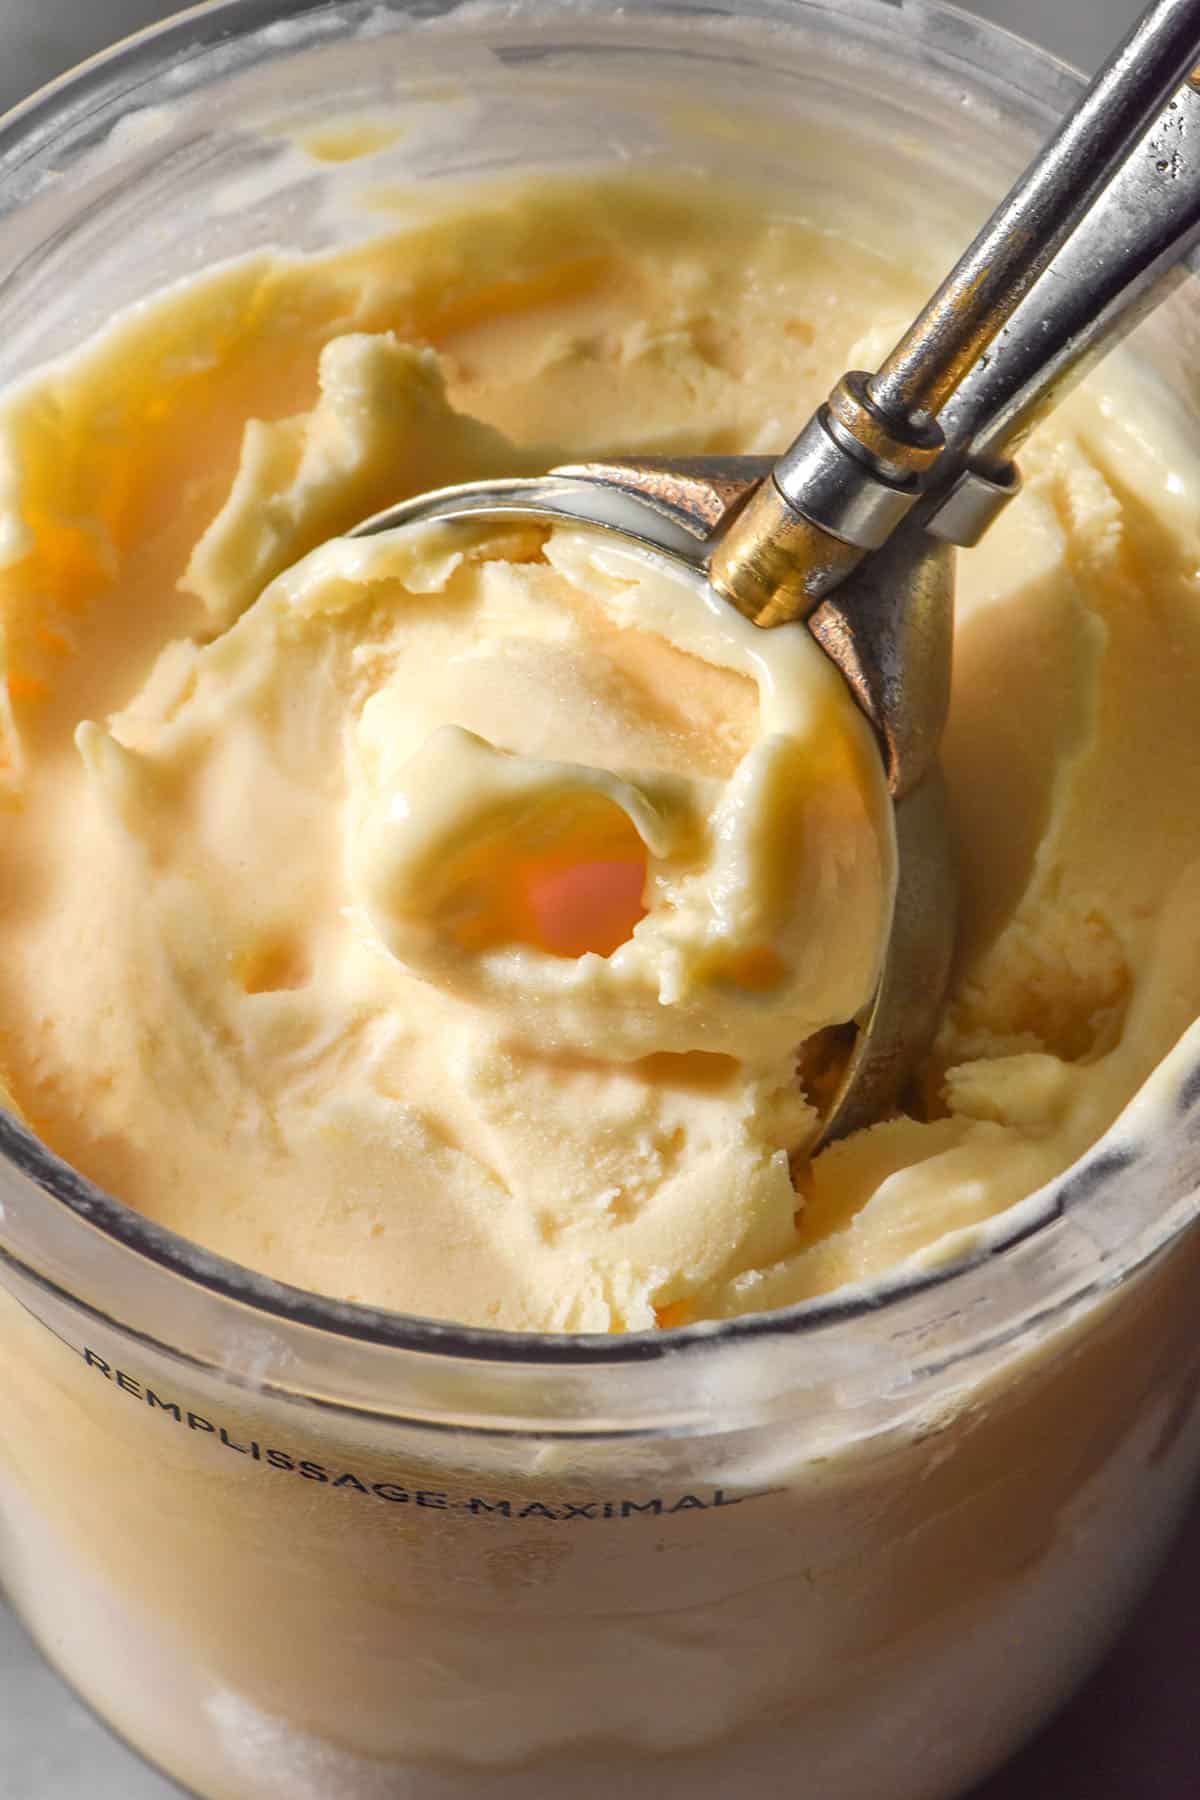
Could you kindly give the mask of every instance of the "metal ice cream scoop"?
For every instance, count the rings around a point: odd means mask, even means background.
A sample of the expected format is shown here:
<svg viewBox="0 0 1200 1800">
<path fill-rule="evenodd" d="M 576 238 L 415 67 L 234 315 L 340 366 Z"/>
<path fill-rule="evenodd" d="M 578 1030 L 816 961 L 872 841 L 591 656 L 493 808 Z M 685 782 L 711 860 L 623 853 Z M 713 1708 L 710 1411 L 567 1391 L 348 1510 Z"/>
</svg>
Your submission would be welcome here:
<svg viewBox="0 0 1200 1800">
<path fill-rule="evenodd" d="M 882 975 L 872 1004 L 845 1034 L 850 1045 L 822 1118 L 821 1143 L 885 1115 L 932 1038 L 945 996 L 955 937 L 955 876 L 937 757 L 949 700 L 954 546 L 973 546 L 1020 485 L 1011 455 L 1067 385 L 1166 294 L 1200 232 L 1200 70 L 1200 0 L 1155 0 L 878 370 L 845 374 L 781 458 L 635 459 L 558 468 L 542 478 L 473 483 L 418 496 L 364 522 L 352 536 L 370 535 L 416 521 L 523 517 L 588 523 L 700 570 L 728 601 L 764 629 L 802 622 L 839 668 L 876 732 L 895 808 L 898 882 Z"/>
</svg>

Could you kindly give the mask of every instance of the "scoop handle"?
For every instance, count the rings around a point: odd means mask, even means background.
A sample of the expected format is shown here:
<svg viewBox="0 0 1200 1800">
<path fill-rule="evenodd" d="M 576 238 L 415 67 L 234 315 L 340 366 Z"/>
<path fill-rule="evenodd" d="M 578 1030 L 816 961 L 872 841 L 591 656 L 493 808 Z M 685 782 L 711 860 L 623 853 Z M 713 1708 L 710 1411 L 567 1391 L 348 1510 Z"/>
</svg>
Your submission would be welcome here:
<svg viewBox="0 0 1200 1800">
<path fill-rule="evenodd" d="M 980 365 L 1006 327 L 1014 350 L 1024 342 L 1027 373 L 1042 373 L 1055 340 L 1063 373 L 1095 316 L 1132 285 L 1115 256 L 1105 298 L 1097 291 L 1094 255 L 1102 233 L 1089 231 L 1094 257 L 1054 262 L 1087 225 L 1094 206 L 1123 200 L 1132 265 L 1141 277 L 1147 270 L 1137 213 L 1149 196 L 1192 184 L 1172 174 L 1171 151 L 1145 169 L 1145 145 L 1187 101 L 1178 94 L 1200 56 L 1200 0 L 1154 0 L 874 374 L 849 373 L 837 385 L 713 549 L 710 571 L 714 585 L 757 624 L 774 625 L 808 612 L 887 539 L 917 503 L 962 472 L 964 459 L 945 455 L 945 429 L 958 391 L 968 389 L 958 415 L 960 451 L 976 429 L 1005 417 L 1013 435 L 1020 429 L 1017 412 L 1007 415 L 1028 381 L 1009 392 L 971 396 Z M 1069 277 L 1073 295 L 1056 336 L 1042 329 L 1036 295 Z M 990 484 L 989 501 L 997 506 L 1015 490 L 1015 478 Z M 1048 369 L 1040 392 L 1045 401 L 1055 393 L 1057 366 Z M 1028 299 L 1030 306 L 1022 338 L 1011 330 Z M 1181 233 L 1167 228 L 1177 256 Z M 1004 444 L 1003 425 L 991 448 Z"/>
<path fill-rule="evenodd" d="M 920 411 L 939 417 L 968 372 L 987 349 L 1061 247 L 1077 231 L 1097 199 L 1136 151 L 1144 131 L 1200 58 L 1200 0 L 1154 0 L 995 212 L 871 379 L 870 394 L 882 411 L 904 415 Z"/>
<path fill-rule="evenodd" d="M 1135 147 L 1016 310 L 985 356 L 976 362 L 939 415 L 947 442 L 936 485 L 947 495 L 927 525 L 937 535 L 964 546 L 977 542 L 1018 483 L 1010 460 L 1038 421 L 1061 400 L 1066 392 L 1189 273 L 1186 257 L 1200 242 L 1200 89 L 1194 76 L 1187 81 Z"/>
</svg>

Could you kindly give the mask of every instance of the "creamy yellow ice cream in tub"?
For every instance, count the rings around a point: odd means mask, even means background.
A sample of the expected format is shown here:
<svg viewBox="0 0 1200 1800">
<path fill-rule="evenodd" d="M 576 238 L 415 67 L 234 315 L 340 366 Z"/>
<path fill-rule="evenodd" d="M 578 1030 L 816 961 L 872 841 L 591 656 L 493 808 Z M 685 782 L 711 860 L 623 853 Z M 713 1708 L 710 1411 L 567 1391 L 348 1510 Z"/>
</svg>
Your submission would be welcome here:
<svg viewBox="0 0 1200 1800">
<path fill-rule="evenodd" d="M 7 1387 L 0 1405 L 0 1563 L 11 1594 L 59 1665 L 136 1744 L 204 1794 L 772 1793 L 802 1769 L 812 1794 L 949 1793 L 988 1766 L 1076 1679 L 1118 1620 L 1179 1514 L 1196 1456 L 1186 1124 L 1196 845 L 1194 481 L 1179 396 L 1131 364 L 1083 391 L 1030 452 L 1028 493 L 962 569 L 948 769 L 967 897 L 959 973 L 938 1045 L 904 1114 L 803 1164 L 794 1043 L 870 993 L 890 847 L 876 749 L 825 664 L 714 623 L 699 597 L 570 533 L 522 533 L 464 556 L 437 542 L 313 547 L 404 490 L 608 450 L 771 449 L 856 346 L 907 317 L 972 191 L 930 204 L 927 243 L 867 229 L 888 175 L 861 134 L 833 215 L 823 177 L 747 209 L 736 182 L 778 154 L 737 91 L 748 43 L 773 104 L 808 119 L 871 71 L 879 135 L 920 166 L 914 92 L 951 79 L 942 23 L 900 64 L 882 12 L 708 24 L 705 108 L 681 81 L 682 26 L 575 18 L 556 69 L 523 53 L 533 26 L 465 15 L 424 26 L 352 17 L 337 43 L 263 36 L 193 98 L 163 95 L 77 166 L 84 236 L 198 128 L 238 139 L 229 166 L 205 174 L 190 260 L 153 271 L 135 230 L 107 312 L 27 304 L 3 420 L 6 789 L 3 1066 L 14 1109 L 4 1218 Z M 581 818 L 584 860 L 625 871 L 594 943 L 548 944 L 537 894 L 575 860 L 545 854 Z M 522 102 L 522 171 L 421 180 L 458 143 L 503 151 L 512 95 Z M 714 172 L 703 195 L 655 170 L 654 141 L 609 167 L 623 117 Z M 588 91 L 590 167 L 551 170 L 565 95 Z M 356 196 L 351 241 L 315 242 L 332 178 Z M 742 895 L 798 888 L 811 911 L 731 920 Z M 963 144 L 1020 132 L 974 90 Z M 294 248 L 231 241 L 258 219 L 300 218 Z M 62 226 L 53 180 L 9 229 Z M 395 37 L 410 92 L 367 97 Z M 495 916 L 497 843 L 522 875 Z M 1151 607 L 1175 654 L 1151 658 L 1138 625 Z"/>
</svg>

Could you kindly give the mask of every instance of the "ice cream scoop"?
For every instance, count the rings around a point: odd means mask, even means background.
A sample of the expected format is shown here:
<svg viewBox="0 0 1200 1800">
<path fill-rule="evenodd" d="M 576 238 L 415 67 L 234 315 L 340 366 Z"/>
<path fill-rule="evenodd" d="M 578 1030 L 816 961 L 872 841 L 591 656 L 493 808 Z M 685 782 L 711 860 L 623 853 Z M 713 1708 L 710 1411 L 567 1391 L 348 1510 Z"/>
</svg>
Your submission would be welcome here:
<svg viewBox="0 0 1200 1800">
<path fill-rule="evenodd" d="M 895 810 L 898 870 L 886 956 L 870 1007 L 821 1049 L 825 1078 L 821 1142 L 846 1134 L 886 1112 L 933 1035 L 948 981 L 955 934 L 955 876 L 936 760 L 950 684 L 954 546 L 971 547 L 1020 486 L 1012 454 L 1065 387 L 1164 296 L 1200 231 L 1200 85 L 1190 75 L 1200 55 L 1200 0 L 1155 0 L 996 211 L 877 371 L 846 373 L 781 458 L 627 459 L 558 468 L 539 478 L 473 483 L 428 493 L 371 517 L 353 535 L 370 535 L 408 523 L 522 517 L 586 522 L 703 573 L 718 593 L 767 630 L 801 621 L 838 667 L 877 734 Z"/>
</svg>

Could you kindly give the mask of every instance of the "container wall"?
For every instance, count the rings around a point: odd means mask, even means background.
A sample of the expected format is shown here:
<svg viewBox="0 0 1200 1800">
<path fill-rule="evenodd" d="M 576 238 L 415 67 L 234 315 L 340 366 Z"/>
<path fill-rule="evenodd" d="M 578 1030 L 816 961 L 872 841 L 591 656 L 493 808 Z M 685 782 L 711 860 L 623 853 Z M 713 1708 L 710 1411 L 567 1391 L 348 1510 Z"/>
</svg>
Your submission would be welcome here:
<svg viewBox="0 0 1200 1800">
<path fill-rule="evenodd" d="M 850 1405 L 814 1456 L 798 1428 L 591 1442 L 444 1432 L 252 1398 L 13 1282 L 0 1300 L 0 1541 L 4 1583 L 50 1657 L 125 1737 L 206 1796 L 407 1795 L 453 1800 L 501 1794 L 645 1795 L 770 1791 L 786 1771 L 797 1795 L 926 1800 L 949 1793 L 1003 1755 L 1078 1679 L 1104 1647 L 1154 1566 L 1186 1500 L 1200 1449 L 1194 1316 L 1200 1293 L 1200 1238 L 1191 1234 L 1141 1276 L 1042 1341 L 994 1360 L 978 1382 L 949 1381 L 895 1406 L 892 1426 L 863 1432 Z"/>
</svg>

